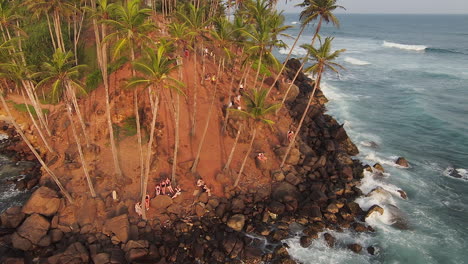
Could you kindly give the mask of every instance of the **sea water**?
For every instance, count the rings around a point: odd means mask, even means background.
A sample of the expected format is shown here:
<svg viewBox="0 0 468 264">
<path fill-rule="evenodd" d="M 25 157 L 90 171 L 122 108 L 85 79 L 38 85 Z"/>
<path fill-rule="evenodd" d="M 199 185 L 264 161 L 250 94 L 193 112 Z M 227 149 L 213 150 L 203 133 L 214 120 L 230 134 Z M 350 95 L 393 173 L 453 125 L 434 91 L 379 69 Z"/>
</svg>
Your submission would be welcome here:
<svg viewBox="0 0 468 264">
<path fill-rule="evenodd" d="M 360 188 L 366 193 L 379 186 L 389 192 L 382 193 L 356 199 L 364 210 L 376 203 L 386 210 L 382 216 L 374 215 L 366 221 L 377 230 L 372 234 L 358 234 L 348 230 L 342 233 L 332 232 L 337 239 L 337 246 L 331 249 L 326 246 L 322 236 L 308 248 L 301 248 L 298 237 L 286 240 L 290 247 L 289 251 L 292 256 L 303 263 L 468 263 L 468 15 L 361 15 L 347 14 L 338 16 L 341 22 L 339 30 L 327 24 L 322 28 L 321 37 L 334 36 L 333 49 L 348 49 L 336 61 L 346 68 L 339 75 L 327 73 L 322 81 L 322 90 L 330 101 L 327 105 L 328 113 L 344 124 L 348 133 L 361 152 L 356 158 L 371 166 L 377 162 L 382 164 L 387 173 L 377 176 L 367 172 Z M 356 254 L 345 248 L 348 243 L 359 243 L 365 247 L 374 246 L 379 249 L 377 256 L 370 256 L 364 248 L 362 253 Z M 287 32 L 295 37 L 299 31 L 298 14 L 286 14 L 287 24 L 295 26 Z M 404 156 L 412 166 L 406 169 L 393 164 L 398 156 Z M 300 40 L 300 44 L 310 43 L 313 33 L 313 27 L 309 27 Z M 404 221 L 408 229 L 404 230 L 392 226 L 396 219 Z M 294 57 L 301 57 L 306 53 L 300 47 L 293 51 Z M 408 200 L 401 199 L 398 192 L 400 188 L 408 194 Z M 289 50 L 281 50 L 276 52 L 283 60 Z M 294 39 L 284 39 L 291 46 Z"/>
</svg>

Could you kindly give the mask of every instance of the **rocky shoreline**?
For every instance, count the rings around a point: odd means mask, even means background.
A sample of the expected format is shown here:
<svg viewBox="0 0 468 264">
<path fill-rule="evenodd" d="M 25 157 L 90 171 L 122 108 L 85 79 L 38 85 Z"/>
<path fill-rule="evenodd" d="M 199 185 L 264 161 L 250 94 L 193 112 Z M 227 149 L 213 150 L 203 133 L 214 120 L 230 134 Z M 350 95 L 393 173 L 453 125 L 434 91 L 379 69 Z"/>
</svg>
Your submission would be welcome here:
<svg viewBox="0 0 468 264">
<path fill-rule="evenodd" d="M 195 199 L 191 214 L 185 215 L 179 203 L 156 198 L 152 203 L 165 217 L 144 222 L 135 215 L 131 202 L 114 200 L 110 194 L 105 197 L 86 201 L 84 208 L 75 208 L 66 204 L 52 185 L 39 187 L 24 206 L 10 208 L 1 214 L 0 244 L 2 249 L 1 263 L 295 263 L 288 254 L 287 245 L 280 242 L 295 233 L 297 229 L 302 230 L 301 245 L 306 247 L 325 230 L 340 230 L 350 228 L 356 232 L 375 232 L 363 222 L 367 215 L 380 210 L 374 207 L 365 213 L 354 200 L 363 193 L 357 187 L 363 176 L 363 165 L 350 157 L 358 153 L 356 146 L 352 143 L 343 127 L 332 117 L 324 113 L 327 99 L 319 90 L 297 142 L 291 152 L 284 170 L 271 171 L 272 185 L 264 188 L 251 188 L 247 190 L 231 190 L 222 199 L 202 193 Z M 307 96 L 312 90 L 311 80 L 301 73 L 287 102 L 289 113 L 295 120 L 299 119 L 307 103 Z M 335 239 L 330 233 L 323 233 L 329 247 L 335 247 Z M 288 74 L 293 76 L 298 68 L 296 61 L 290 60 Z M 279 144 L 274 152 L 281 158 L 287 147 Z M 361 252 L 363 246 L 351 243 L 348 248 L 357 253 Z M 279 90 L 285 92 L 286 84 L 277 84 Z M 365 254 L 373 254 L 374 248 L 368 248 Z"/>
</svg>

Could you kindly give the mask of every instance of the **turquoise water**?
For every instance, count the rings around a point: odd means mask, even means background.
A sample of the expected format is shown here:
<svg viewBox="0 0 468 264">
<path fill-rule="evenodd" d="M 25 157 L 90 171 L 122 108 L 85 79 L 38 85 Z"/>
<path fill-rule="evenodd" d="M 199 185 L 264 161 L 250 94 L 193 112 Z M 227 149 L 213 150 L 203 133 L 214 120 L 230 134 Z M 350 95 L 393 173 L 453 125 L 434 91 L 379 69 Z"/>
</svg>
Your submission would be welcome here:
<svg viewBox="0 0 468 264">
<path fill-rule="evenodd" d="M 293 255 L 304 263 L 468 263 L 468 125 L 468 16 L 428 15 L 340 15 L 341 29 L 325 26 L 321 36 L 335 36 L 334 49 L 348 49 L 337 61 L 347 68 L 338 76 L 331 74 L 326 75 L 322 89 L 330 101 L 327 106 L 329 113 L 343 124 L 361 152 L 358 157 L 364 163 L 372 165 L 379 161 L 387 172 L 383 177 L 367 174 L 361 187 L 365 194 L 379 185 L 388 191 L 388 195 L 374 195 L 357 200 L 364 209 L 379 203 L 385 210 L 384 216 L 368 218 L 368 222 L 378 231 L 374 234 L 355 234 L 350 231 L 335 234 L 340 242 L 337 249 L 328 249 L 320 238 L 308 249 L 301 249 L 296 238 L 288 240 Z M 344 248 L 350 241 L 356 241 L 365 246 L 374 245 L 381 249 L 376 257 L 366 253 L 354 254 Z M 287 14 L 287 23 L 297 27 L 288 33 L 296 37 L 298 30 L 298 14 Z M 392 163 L 399 156 L 405 156 L 412 166 L 408 169 L 399 168 Z M 391 225 L 397 215 L 408 223 L 409 230 L 400 230 Z M 302 43 L 310 42 L 313 31 L 312 26 L 301 39 Z M 402 189 L 407 192 L 409 199 L 405 201 L 398 196 L 397 189 Z M 297 56 L 305 53 L 298 47 L 294 52 Z M 282 55 L 288 51 L 279 51 Z M 291 45 L 294 40 L 287 40 Z"/>
</svg>

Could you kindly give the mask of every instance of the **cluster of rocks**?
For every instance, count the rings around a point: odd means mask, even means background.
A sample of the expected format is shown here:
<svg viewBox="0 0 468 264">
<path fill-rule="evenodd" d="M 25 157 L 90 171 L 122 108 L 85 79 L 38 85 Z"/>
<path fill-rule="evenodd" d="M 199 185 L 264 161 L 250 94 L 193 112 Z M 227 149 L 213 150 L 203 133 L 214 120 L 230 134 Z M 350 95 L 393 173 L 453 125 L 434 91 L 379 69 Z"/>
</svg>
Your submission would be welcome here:
<svg viewBox="0 0 468 264">
<path fill-rule="evenodd" d="M 282 170 L 271 171 L 273 185 L 260 188 L 256 187 L 241 191 L 236 189 L 228 190 L 226 197 L 212 197 L 202 192 L 191 206 L 183 206 L 175 199 L 159 196 L 152 200 L 151 204 L 161 215 L 156 220 L 142 221 L 127 209 L 132 207 L 132 203 L 121 202 L 114 205 L 110 194 L 87 203 L 85 208 L 74 208 L 59 197 L 56 191 L 46 187 L 40 187 L 23 207 L 10 208 L 1 215 L 0 242 L 15 249 L 4 254 L 2 261 L 19 261 L 18 257 L 31 256 L 37 257 L 41 263 L 144 263 L 295 263 L 288 254 L 287 247 L 281 241 L 296 233 L 297 226 L 302 230 L 301 245 L 306 247 L 327 229 L 334 230 L 350 228 L 357 232 L 373 232 L 372 228 L 363 222 L 365 216 L 380 209 L 374 208 L 365 213 L 354 201 L 356 197 L 362 195 L 361 191 L 356 187 L 363 176 L 363 165 L 350 157 L 358 153 L 356 146 L 352 143 L 343 127 L 331 117 L 324 114 L 324 96 L 319 90 L 316 101 L 306 119 L 297 142 L 286 161 L 288 165 Z M 310 80 L 303 75 L 296 83 L 296 96 L 289 98 L 288 108 L 292 117 L 299 120 L 307 102 L 307 96 L 297 96 L 299 94 L 308 95 L 312 89 Z M 323 233 L 325 240 L 331 248 L 337 246 L 336 239 L 329 233 Z M 348 248 L 357 253 L 361 252 L 363 246 L 351 243 Z M 285 153 L 286 147 L 279 145 L 274 152 L 280 157 Z M 221 183 L 226 177 L 219 173 L 217 178 Z M 369 254 L 373 254 L 374 248 L 368 248 Z M 105 208 L 113 208 L 111 212 Z"/>
<path fill-rule="evenodd" d="M 3 171 L 7 174 L 17 174 L 13 177 L 9 177 L 4 184 L 14 184 L 16 189 L 21 191 L 26 190 L 30 190 L 37 185 L 41 174 L 40 165 L 33 154 L 17 133 L 12 125 L 4 121 L 0 121 L 0 133 L 2 134 L 0 138 L 0 155 L 8 158 L 7 164 L 1 164 L 3 167 Z"/>
</svg>

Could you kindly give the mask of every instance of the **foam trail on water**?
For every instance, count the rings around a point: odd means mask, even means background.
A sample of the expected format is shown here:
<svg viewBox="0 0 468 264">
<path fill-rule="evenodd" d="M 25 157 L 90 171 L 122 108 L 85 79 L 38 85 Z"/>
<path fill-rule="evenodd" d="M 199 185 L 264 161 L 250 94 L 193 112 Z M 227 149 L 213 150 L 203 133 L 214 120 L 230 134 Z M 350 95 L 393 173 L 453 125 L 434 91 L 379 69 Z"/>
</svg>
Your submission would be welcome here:
<svg viewBox="0 0 468 264">
<path fill-rule="evenodd" d="M 307 54 L 307 52 L 303 49 L 299 47 L 300 48 L 295 47 L 292 52 L 292 55 L 298 56 L 302 56 Z M 278 50 L 280 54 L 284 54 L 287 55 L 289 53 L 290 49 L 280 49 Z"/>
<path fill-rule="evenodd" d="M 290 23 L 294 25 L 297 24 L 299 23 L 297 21 L 294 21 Z"/>
<path fill-rule="evenodd" d="M 427 46 L 421 45 L 411 45 L 396 43 L 384 41 L 382 45 L 385 47 L 392 48 L 396 48 L 405 50 L 420 51 L 425 51 L 427 48 Z"/>
<path fill-rule="evenodd" d="M 362 66 L 369 65 L 372 63 L 365 61 L 350 57 L 345 57 L 344 60 L 345 62 L 355 65 Z"/>
</svg>

